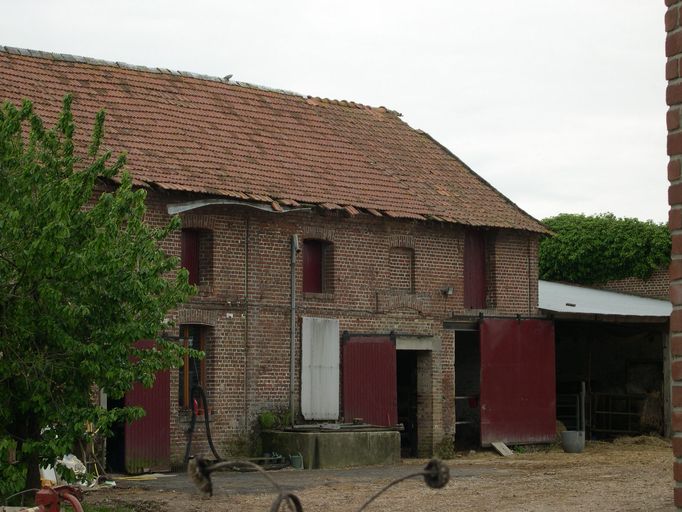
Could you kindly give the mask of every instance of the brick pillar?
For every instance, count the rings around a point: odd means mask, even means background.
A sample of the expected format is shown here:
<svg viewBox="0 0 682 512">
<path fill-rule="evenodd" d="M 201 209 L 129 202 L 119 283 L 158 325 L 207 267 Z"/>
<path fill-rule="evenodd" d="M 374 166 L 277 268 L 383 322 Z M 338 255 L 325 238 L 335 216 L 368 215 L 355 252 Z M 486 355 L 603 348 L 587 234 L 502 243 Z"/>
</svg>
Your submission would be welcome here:
<svg viewBox="0 0 682 512">
<path fill-rule="evenodd" d="M 672 234 L 672 261 L 670 269 L 670 296 L 673 306 L 670 328 L 670 343 L 672 388 L 671 392 L 673 449 L 675 457 L 673 473 L 675 479 L 674 500 L 678 510 L 682 510 L 682 183 L 681 174 L 682 152 L 682 130 L 680 126 L 680 111 L 682 107 L 682 0 L 664 0 L 668 8 L 665 17 L 665 27 L 667 34 L 665 48 L 667 58 L 666 71 L 667 86 L 666 100 L 669 107 L 666 118 L 668 131 L 667 150 L 669 157 L 668 169 L 670 210 L 669 215 L 669 228 Z"/>
</svg>

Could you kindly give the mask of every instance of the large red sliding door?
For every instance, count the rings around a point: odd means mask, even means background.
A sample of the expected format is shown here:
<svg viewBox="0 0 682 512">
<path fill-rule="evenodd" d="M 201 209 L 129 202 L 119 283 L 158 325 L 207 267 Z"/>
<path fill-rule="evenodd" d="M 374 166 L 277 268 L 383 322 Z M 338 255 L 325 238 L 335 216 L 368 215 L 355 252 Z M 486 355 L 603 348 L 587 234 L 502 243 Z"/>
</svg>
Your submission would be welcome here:
<svg viewBox="0 0 682 512">
<path fill-rule="evenodd" d="M 351 337 L 343 340 L 343 400 L 345 421 L 349 422 L 356 418 L 362 418 L 364 422 L 376 425 L 387 426 L 394 426 L 397 422 L 396 347 L 389 337 Z"/>
<path fill-rule="evenodd" d="M 481 444 L 486 446 L 493 442 L 527 443 L 551 442 L 555 439 L 556 423 L 555 360 L 554 327 L 552 321 L 532 320 L 482 320 L 480 325 L 481 379 L 480 401 L 481 423 Z"/>
<path fill-rule="evenodd" d="M 148 469 L 156 471 L 170 470 L 170 376 L 168 371 L 156 373 L 156 379 L 152 388 L 147 388 L 136 382 L 133 387 L 125 396 L 124 402 L 126 406 L 138 406 L 144 409 L 146 413 L 144 417 L 131 423 L 126 423 L 124 432 L 125 454 L 125 468 L 127 472 L 135 474 Z M 151 348 L 154 343 L 150 341 L 141 341 L 137 343 L 138 348 Z"/>
</svg>

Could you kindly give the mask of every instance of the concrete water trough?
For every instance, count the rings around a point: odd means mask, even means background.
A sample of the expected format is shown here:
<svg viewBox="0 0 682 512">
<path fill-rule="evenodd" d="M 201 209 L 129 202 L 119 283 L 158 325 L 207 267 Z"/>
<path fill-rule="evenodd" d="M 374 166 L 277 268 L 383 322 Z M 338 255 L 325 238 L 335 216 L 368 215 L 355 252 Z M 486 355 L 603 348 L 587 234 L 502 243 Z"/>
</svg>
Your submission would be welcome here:
<svg viewBox="0 0 682 512">
<path fill-rule="evenodd" d="M 261 435 L 265 452 L 276 452 L 285 456 L 301 454 L 304 469 L 335 468 L 372 465 L 396 464 L 400 462 L 400 434 L 399 429 L 351 425 L 338 425 L 332 428 L 323 425 L 313 426 L 298 426 L 292 429 L 263 431 Z"/>
</svg>

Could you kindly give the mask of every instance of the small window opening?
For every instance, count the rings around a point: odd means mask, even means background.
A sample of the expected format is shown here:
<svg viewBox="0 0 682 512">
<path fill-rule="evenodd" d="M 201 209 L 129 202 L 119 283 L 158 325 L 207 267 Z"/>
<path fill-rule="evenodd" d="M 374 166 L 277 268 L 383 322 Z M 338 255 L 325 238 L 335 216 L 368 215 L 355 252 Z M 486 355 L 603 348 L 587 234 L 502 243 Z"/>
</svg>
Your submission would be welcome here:
<svg viewBox="0 0 682 512">
<path fill-rule="evenodd" d="M 333 257 L 332 244 L 326 241 L 314 239 L 308 239 L 303 241 L 303 293 L 332 293 L 333 273 Z"/>
<path fill-rule="evenodd" d="M 205 358 L 201 359 L 185 354 L 183 364 L 179 370 L 179 405 L 181 408 L 188 409 L 195 407 L 199 413 L 201 403 L 196 404 L 190 403 L 190 394 L 193 387 L 198 385 L 205 389 Z M 184 325 L 180 327 L 180 342 L 184 348 L 197 350 L 205 352 L 205 328 L 198 325 Z"/>
<path fill-rule="evenodd" d="M 189 273 L 189 283 L 199 287 L 200 291 L 208 291 L 212 282 L 213 266 L 213 231 L 207 230 L 183 229 L 181 241 L 181 264 Z"/>
</svg>

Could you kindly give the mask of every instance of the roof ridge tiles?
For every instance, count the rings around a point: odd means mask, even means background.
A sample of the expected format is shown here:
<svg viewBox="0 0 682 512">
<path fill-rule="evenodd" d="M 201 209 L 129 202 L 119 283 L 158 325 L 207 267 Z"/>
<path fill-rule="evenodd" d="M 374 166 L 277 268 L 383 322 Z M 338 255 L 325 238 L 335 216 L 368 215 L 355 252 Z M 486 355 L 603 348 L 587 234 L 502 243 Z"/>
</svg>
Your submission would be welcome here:
<svg viewBox="0 0 682 512">
<path fill-rule="evenodd" d="M 401 113 L 383 106 L 375 107 L 351 101 L 316 97 L 284 89 L 265 86 L 231 79 L 232 75 L 228 75 L 224 78 L 204 74 L 158 67 L 152 67 L 127 63 L 122 61 L 113 61 L 71 54 L 52 52 L 0 45 L 0 53 L 16 54 L 28 57 L 39 58 L 101 66 L 108 66 L 135 71 L 162 74 L 166 74 L 222 83 L 242 87 L 320 101 L 320 102 L 356 108 L 390 113 L 402 117 Z"/>
<path fill-rule="evenodd" d="M 112 61 L 77 55 L 52 52 L 7 46 L 0 45 L 0 53 L 4 53 L 15 54 L 30 57 L 57 60 L 95 65 L 111 66 L 135 71 L 148 72 L 160 74 L 168 74 L 218 82 L 272 92 L 280 93 L 305 98 L 306 95 L 292 91 L 264 86 L 240 81 L 234 81 L 229 78 L 224 78 L 203 74 L 186 71 L 132 64 L 121 61 Z"/>
<path fill-rule="evenodd" d="M 384 113 L 389 113 L 397 116 L 402 117 L 401 113 L 395 110 L 382 106 L 375 107 L 373 106 L 353 101 L 326 98 L 309 95 L 305 97 L 314 104 L 317 103 L 323 103 L 335 105 L 339 105 L 347 107 L 351 107 L 363 110 L 367 110 L 378 111 Z"/>
</svg>

